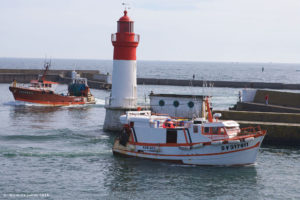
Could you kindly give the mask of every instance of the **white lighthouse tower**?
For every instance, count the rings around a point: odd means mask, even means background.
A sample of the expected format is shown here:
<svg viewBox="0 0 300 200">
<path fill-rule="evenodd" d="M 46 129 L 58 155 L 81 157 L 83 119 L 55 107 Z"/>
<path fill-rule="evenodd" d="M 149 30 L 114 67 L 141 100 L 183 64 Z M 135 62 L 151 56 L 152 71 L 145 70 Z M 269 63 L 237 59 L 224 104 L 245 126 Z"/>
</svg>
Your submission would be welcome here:
<svg viewBox="0 0 300 200">
<path fill-rule="evenodd" d="M 126 9 L 124 12 L 124 16 L 121 17 L 117 23 L 117 33 L 112 34 L 111 38 L 114 49 L 113 64 L 112 85 L 111 96 L 106 99 L 106 113 L 104 125 L 104 130 L 118 131 L 122 129 L 119 117 L 127 111 L 130 110 L 136 110 L 137 106 L 137 98 L 136 63 L 136 49 L 139 43 L 139 35 L 134 33 L 134 23 L 127 15 Z"/>
</svg>

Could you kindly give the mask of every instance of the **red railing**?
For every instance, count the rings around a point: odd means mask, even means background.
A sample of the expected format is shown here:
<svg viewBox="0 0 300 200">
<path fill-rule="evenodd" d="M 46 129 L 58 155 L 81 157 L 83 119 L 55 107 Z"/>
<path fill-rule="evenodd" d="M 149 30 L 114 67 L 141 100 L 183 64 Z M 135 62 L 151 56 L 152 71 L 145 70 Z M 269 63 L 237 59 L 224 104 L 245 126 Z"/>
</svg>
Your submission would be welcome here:
<svg viewBox="0 0 300 200">
<path fill-rule="evenodd" d="M 261 132 L 261 127 L 259 126 L 255 126 L 257 127 L 249 127 L 241 128 L 241 132 L 240 135 L 245 135 L 256 134 Z"/>
</svg>

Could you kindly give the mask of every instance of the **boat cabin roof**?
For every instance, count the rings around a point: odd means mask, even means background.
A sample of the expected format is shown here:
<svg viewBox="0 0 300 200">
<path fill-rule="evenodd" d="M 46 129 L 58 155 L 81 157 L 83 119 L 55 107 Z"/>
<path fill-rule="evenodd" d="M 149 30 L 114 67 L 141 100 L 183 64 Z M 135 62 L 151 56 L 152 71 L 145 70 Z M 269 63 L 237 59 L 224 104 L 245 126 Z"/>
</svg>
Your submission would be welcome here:
<svg viewBox="0 0 300 200">
<path fill-rule="evenodd" d="M 204 127 L 239 127 L 239 124 L 237 122 L 230 120 L 226 121 L 219 121 L 215 122 L 207 123 L 204 124 Z"/>
<path fill-rule="evenodd" d="M 46 84 L 59 84 L 56 82 L 48 81 L 44 81 L 40 82 L 37 80 L 31 80 L 30 83 L 33 84 L 41 83 Z"/>
<path fill-rule="evenodd" d="M 151 111 L 129 111 L 124 115 L 120 116 L 120 119 L 121 123 L 126 124 L 130 122 L 147 122 L 156 120 L 157 121 L 164 121 L 170 118 L 169 116 L 163 116 L 155 115 L 151 115 Z"/>
</svg>

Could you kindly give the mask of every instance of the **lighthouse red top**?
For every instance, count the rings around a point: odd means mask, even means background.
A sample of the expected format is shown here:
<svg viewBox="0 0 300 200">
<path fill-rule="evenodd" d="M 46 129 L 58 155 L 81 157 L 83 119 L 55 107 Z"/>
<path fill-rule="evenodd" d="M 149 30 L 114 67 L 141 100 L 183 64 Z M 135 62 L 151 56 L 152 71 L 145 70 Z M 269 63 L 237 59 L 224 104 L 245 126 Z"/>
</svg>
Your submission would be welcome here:
<svg viewBox="0 0 300 200">
<path fill-rule="evenodd" d="M 132 21 L 127 15 L 127 10 L 124 11 L 124 16 L 123 16 L 118 20 L 120 21 L 124 21 L 131 22 Z"/>
<path fill-rule="evenodd" d="M 112 35 L 112 43 L 114 47 L 114 60 L 136 60 L 136 47 L 138 46 L 139 40 L 139 35 L 134 33 L 134 22 L 127 16 L 127 12 L 125 9 L 124 14 L 125 15 L 121 17 L 117 23 L 117 33 L 113 34 Z"/>
</svg>

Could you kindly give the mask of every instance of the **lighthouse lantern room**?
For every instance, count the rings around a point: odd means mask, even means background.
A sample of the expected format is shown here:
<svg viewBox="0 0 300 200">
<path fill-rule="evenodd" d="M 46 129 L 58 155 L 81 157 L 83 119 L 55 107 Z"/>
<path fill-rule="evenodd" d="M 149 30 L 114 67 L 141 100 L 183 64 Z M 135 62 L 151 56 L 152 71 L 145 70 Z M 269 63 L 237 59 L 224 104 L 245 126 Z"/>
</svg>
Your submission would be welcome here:
<svg viewBox="0 0 300 200">
<path fill-rule="evenodd" d="M 129 18 L 127 14 L 127 10 L 124 11 L 124 16 L 121 17 L 117 23 L 117 33 L 112 34 L 111 38 L 114 49 L 113 62 L 112 85 L 111 96 L 107 98 L 105 107 L 106 109 L 106 114 L 104 126 L 104 130 L 118 130 L 122 128 L 119 118 L 119 116 L 123 114 L 127 111 L 136 109 L 137 105 L 137 93 L 136 70 L 136 49 L 139 43 L 139 35 L 134 33 L 134 22 Z"/>
</svg>

